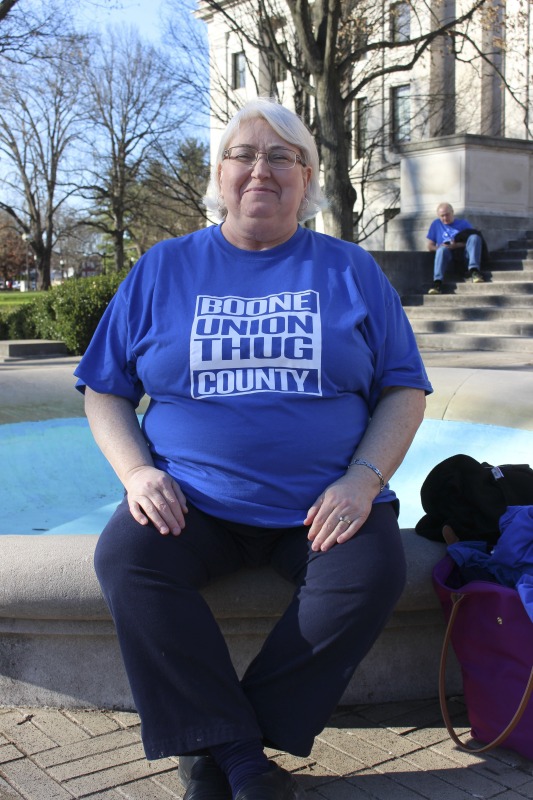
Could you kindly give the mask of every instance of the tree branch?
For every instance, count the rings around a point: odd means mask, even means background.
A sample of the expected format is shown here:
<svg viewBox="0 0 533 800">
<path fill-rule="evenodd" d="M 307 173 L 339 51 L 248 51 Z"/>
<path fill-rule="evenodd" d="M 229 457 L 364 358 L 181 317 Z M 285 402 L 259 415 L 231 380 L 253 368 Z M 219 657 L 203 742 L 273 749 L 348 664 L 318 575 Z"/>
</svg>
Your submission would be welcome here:
<svg viewBox="0 0 533 800">
<path fill-rule="evenodd" d="M 0 23 L 4 20 L 19 0 L 1 0 L 0 5 Z"/>
</svg>

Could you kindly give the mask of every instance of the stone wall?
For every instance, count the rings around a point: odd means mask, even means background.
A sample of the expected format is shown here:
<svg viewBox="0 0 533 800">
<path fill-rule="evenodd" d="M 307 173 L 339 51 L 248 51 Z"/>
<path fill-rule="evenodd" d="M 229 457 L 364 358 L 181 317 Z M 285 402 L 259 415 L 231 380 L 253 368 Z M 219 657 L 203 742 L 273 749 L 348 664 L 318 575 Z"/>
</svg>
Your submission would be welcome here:
<svg viewBox="0 0 533 800">
<path fill-rule="evenodd" d="M 433 269 L 434 255 L 428 252 L 417 251 L 409 252 L 399 250 L 395 251 L 371 251 L 373 256 L 400 296 L 412 293 L 425 292 L 433 281 Z"/>
<path fill-rule="evenodd" d="M 482 230 L 490 251 L 506 247 L 509 240 L 523 237 L 526 231 L 532 227 L 533 209 L 533 142 L 465 134 L 440 137 L 422 142 L 404 145 L 401 150 L 400 189 L 401 204 L 400 214 L 387 223 L 385 250 L 425 250 L 428 226 L 436 216 L 436 208 L 440 202 L 450 202 L 457 216 L 468 218 L 472 225 Z"/>
<path fill-rule="evenodd" d="M 97 536 L 2 536 L 0 568 L 0 705 L 9 706 L 99 707 L 133 709 L 133 703 L 121 659 L 112 621 L 100 591 L 92 565 Z M 438 664 L 444 629 L 443 617 L 431 584 L 431 567 L 444 554 L 445 546 L 421 538 L 410 529 L 402 532 L 408 564 L 407 585 L 392 618 L 379 639 L 354 676 L 343 699 L 343 703 L 363 703 L 434 697 L 437 693 Z M 211 585 L 204 594 L 222 628 L 238 673 L 242 673 L 290 599 L 292 586 L 268 568 L 243 571 Z M 452 691 L 461 690 L 456 666 L 450 675 Z"/>
</svg>

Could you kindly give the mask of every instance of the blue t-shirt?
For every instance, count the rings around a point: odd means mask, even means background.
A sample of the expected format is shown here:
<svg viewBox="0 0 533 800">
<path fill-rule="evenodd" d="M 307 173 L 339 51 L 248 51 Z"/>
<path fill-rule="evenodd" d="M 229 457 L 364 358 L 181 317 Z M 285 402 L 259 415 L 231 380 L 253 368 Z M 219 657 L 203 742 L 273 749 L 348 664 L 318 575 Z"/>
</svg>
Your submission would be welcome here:
<svg viewBox="0 0 533 800">
<path fill-rule="evenodd" d="M 403 386 L 432 391 L 398 295 L 370 255 L 355 245 L 300 227 L 287 243 L 264 251 L 244 251 L 229 244 L 215 225 L 181 238 L 161 242 L 144 255 L 118 289 L 76 371 L 80 387 L 86 384 L 96 391 L 126 397 L 136 406 L 145 391 L 151 399 L 142 424 L 156 466 L 172 475 L 193 504 L 216 517 L 263 527 L 285 527 L 301 525 L 308 508 L 330 482 L 343 475 L 384 387 Z M 387 488 L 376 500 L 392 500 L 395 495 Z"/>
<path fill-rule="evenodd" d="M 431 224 L 427 234 L 427 239 L 439 245 L 445 242 L 453 241 L 458 233 L 463 230 L 472 228 L 472 225 L 466 219 L 456 219 L 449 225 L 444 224 L 441 220 L 437 218 Z"/>
</svg>

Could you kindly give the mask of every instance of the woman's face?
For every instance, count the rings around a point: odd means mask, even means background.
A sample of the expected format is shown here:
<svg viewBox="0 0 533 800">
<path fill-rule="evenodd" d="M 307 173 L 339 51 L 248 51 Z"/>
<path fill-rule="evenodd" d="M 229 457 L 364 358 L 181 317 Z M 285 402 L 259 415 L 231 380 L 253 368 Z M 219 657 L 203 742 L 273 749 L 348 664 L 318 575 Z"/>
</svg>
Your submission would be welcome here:
<svg viewBox="0 0 533 800">
<path fill-rule="evenodd" d="M 239 237 L 256 237 L 256 241 L 273 246 L 288 239 L 295 231 L 298 223 L 297 214 L 304 197 L 312 170 L 297 161 L 294 167 L 289 169 L 277 169 L 270 166 L 265 155 L 261 155 L 253 166 L 246 166 L 232 159 L 223 159 L 219 171 L 220 192 L 227 209 L 227 215 L 223 230 L 234 244 Z M 301 155 L 299 148 L 288 143 L 276 133 L 263 118 L 245 121 L 228 144 L 228 148 L 238 145 L 247 145 L 264 154 L 276 147 L 284 147 Z"/>
</svg>

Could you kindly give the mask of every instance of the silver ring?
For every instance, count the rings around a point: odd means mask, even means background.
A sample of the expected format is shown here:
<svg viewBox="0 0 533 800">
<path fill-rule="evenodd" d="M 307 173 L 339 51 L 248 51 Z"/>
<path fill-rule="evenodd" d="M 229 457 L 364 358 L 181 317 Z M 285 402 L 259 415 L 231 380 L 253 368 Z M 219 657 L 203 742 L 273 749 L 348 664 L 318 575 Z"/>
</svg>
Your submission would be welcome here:
<svg viewBox="0 0 533 800">
<path fill-rule="evenodd" d="M 338 518 L 340 522 L 347 523 L 345 524 L 349 525 L 353 522 L 346 516 L 339 516 Z"/>
</svg>

